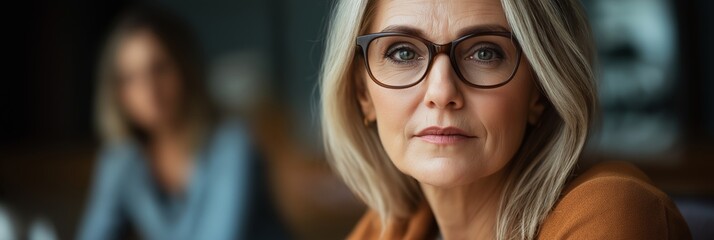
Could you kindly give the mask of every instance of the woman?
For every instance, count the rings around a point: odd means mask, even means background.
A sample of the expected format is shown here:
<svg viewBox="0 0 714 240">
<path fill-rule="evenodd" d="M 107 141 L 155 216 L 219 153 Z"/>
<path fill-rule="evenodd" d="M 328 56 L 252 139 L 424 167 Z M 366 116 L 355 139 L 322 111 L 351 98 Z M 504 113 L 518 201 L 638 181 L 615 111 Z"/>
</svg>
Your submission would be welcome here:
<svg viewBox="0 0 714 240">
<path fill-rule="evenodd" d="M 239 122 L 229 121 L 218 122 L 203 82 L 204 77 L 198 51 L 188 28 L 176 17 L 157 8 L 140 5 L 121 18 L 109 41 L 103 60 L 97 98 L 97 121 L 105 146 L 99 160 L 94 187 L 78 239 L 115 239 L 120 237 L 124 228 L 130 225 L 144 239 L 221 239 L 283 237 L 283 232 L 271 209 L 262 185 L 262 175 L 257 156 L 252 150 L 248 132 Z"/>
<path fill-rule="evenodd" d="M 351 239 L 682 239 L 691 238 L 687 227 L 677 209 L 664 193 L 654 187 L 639 170 L 625 163 L 603 163 L 579 173 L 574 172 L 596 109 L 597 97 L 593 71 L 594 51 L 586 18 L 578 0 L 420 0 L 362 1 L 350 0 L 337 3 L 328 36 L 321 83 L 324 140 L 333 167 L 355 193 L 371 208 L 350 235 Z"/>
</svg>

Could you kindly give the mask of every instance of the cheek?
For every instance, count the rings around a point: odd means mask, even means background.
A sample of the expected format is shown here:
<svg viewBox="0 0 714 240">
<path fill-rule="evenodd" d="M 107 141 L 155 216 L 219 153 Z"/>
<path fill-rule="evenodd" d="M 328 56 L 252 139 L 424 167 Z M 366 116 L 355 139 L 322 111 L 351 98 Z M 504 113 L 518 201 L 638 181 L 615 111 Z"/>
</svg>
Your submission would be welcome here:
<svg viewBox="0 0 714 240">
<path fill-rule="evenodd" d="M 148 125 L 155 120 L 156 116 L 157 108 L 152 97 L 152 89 L 148 84 L 141 80 L 132 80 L 125 83 L 121 89 L 120 98 L 123 109 L 125 110 L 131 120 L 140 125 Z"/>
<path fill-rule="evenodd" d="M 497 167 L 502 166 L 508 163 L 518 151 L 522 143 L 528 121 L 529 104 L 533 88 L 533 82 L 529 71 L 521 71 L 516 75 L 512 81 L 501 87 L 489 90 L 484 94 L 473 94 L 472 103 L 475 107 L 479 119 L 485 132 L 485 139 L 483 147 L 484 157 L 495 160 L 493 164 Z M 525 69 L 529 69 L 527 65 L 524 65 Z"/>
<path fill-rule="evenodd" d="M 408 146 L 408 136 L 407 127 L 417 108 L 420 103 L 420 101 L 414 89 L 403 89 L 397 90 L 384 88 L 377 85 L 368 80 L 367 87 L 373 104 L 376 117 L 376 122 L 378 134 L 384 148 L 392 161 L 399 161 L 404 158 L 404 155 Z M 400 164 L 395 162 L 396 166 Z"/>
<path fill-rule="evenodd" d="M 480 96 L 472 103 L 475 107 L 479 119 L 485 132 L 484 135 L 483 150 L 484 158 L 495 160 L 493 163 L 497 165 L 505 165 L 515 154 L 520 146 L 523 138 L 527 121 L 527 102 L 523 96 L 512 96 L 507 93 L 494 93 L 487 96 Z"/>
</svg>

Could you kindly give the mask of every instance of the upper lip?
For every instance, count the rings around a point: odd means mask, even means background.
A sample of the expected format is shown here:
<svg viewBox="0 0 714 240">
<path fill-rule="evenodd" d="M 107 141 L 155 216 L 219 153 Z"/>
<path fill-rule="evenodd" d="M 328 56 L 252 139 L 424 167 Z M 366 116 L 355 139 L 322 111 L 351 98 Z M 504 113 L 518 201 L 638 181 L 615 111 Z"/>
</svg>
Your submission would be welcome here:
<svg viewBox="0 0 714 240">
<path fill-rule="evenodd" d="M 465 131 L 456 127 L 441 127 L 433 126 L 424 129 L 415 135 L 416 136 L 418 137 L 428 135 L 459 135 L 467 137 L 476 137 L 473 135 L 469 134 Z"/>
</svg>

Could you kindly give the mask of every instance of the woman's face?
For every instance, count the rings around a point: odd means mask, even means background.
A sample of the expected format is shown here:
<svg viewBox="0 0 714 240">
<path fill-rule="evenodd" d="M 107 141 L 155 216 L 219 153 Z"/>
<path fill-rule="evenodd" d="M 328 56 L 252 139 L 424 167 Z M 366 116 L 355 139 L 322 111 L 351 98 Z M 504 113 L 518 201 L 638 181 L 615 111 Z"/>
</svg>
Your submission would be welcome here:
<svg viewBox="0 0 714 240">
<path fill-rule="evenodd" d="M 118 94 L 122 109 L 128 116 L 131 122 L 146 130 L 151 131 L 159 127 L 171 125 L 177 114 L 181 93 L 181 82 L 179 70 L 175 63 L 152 32 L 148 30 L 138 30 L 126 36 L 120 43 L 117 50 L 116 60 L 119 83 Z"/>
<path fill-rule="evenodd" d="M 358 97 L 363 112 L 369 120 L 375 120 L 381 141 L 393 164 L 404 173 L 413 177 L 423 184 L 444 187 L 452 187 L 468 184 L 499 171 L 510 161 L 520 147 L 527 124 L 535 124 L 544 109 L 539 92 L 535 86 L 527 59 L 522 57 L 518 70 L 510 82 L 503 86 L 491 89 L 480 89 L 465 85 L 456 74 L 447 55 L 439 54 L 434 59 L 432 67 L 422 82 L 406 89 L 390 89 L 382 87 L 373 82 L 364 67 L 359 69 Z M 384 28 L 405 27 L 415 29 L 426 39 L 437 44 L 445 44 L 463 36 L 463 30 L 481 26 L 495 25 L 511 31 L 499 0 L 391 0 L 377 2 L 374 16 L 369 27 L 369 33 L 381 32 Z"/>
</svg>

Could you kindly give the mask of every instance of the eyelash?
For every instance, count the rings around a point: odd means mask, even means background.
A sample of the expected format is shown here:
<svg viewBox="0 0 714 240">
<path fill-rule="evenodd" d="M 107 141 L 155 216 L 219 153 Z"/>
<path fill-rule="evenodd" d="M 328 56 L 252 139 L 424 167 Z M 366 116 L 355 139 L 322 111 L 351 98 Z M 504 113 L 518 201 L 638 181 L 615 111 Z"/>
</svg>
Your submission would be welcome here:
<svg viewBox="0 0 714 240">
<path fill-rule="evenodd" d="M 469 60 L 470 57 L 475 55 L 478 51 L 483 50 L 489 50 L 496 54 L 496 59 L 493 61 L 484 61 L 476 59 L 471 60 L 476 62 L 488 64 L 495 61 L 500 60 L 504 60 L 505 55 L 498 45 L 497 45 L 490 43 L 483 43 L 481 44 L 477 44 L 477 47 L 473 50 L 468 52 L 471 53 L 466 55 Z"/>
<path fill-rule="evenodd" d="M 410 47 L 406 44 L 401 44 L 394 47 L 388 48 L 383 54 L 383 58 L 387 59 L 387 61 L 398 64 L 411 64 L 409 63 L 414 61 L 395 61 L 391 56 L 395 54 L 397 51 L 402 50 L 409 50 L 413 52 L 418 55 L 414 49 Z"/>
</svg>

